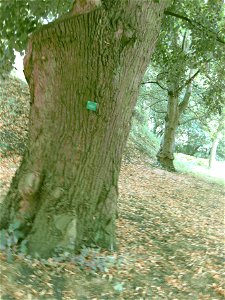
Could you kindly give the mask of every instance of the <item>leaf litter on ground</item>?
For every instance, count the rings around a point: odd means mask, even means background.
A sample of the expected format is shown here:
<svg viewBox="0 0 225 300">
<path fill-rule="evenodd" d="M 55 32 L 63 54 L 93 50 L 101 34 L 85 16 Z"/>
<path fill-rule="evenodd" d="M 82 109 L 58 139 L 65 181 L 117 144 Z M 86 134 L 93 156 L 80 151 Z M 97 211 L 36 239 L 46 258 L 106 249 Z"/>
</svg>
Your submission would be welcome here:
<svg viewBox="0 0 225 300">
<path fill-rule="evenodd" d="M 124 163 L 121 170 L 119 186 L 120 194 L 118 203 L 119 209 L 119 216 L 117 222 L 117 233 L 118 249 L 115 253 L 103 250 L 86 249 L 82 257 L 77 257 L 72 261 L 63 261 L 51 259 L 45 260 L 37 260 L 26 257 L 15 255 L 13 263 L 9 264 L 5 252 L 0 252 L 1 274 L 0 294 L 2 300 L 13 299 L 47 299 L 72 299 L 76 300 L 89 299 L 103 300 L 110 299 L 135 299 L 208 300 L 217 300 L 225 298 L 224 280 L 225 276 L 224 253 L 224 188 L 219 185 L 203 181 L 187 174 L 172 173 L 153 167 L 149 162 L 138 160 L 132 163 Z M 0 164 L 1 168 L 0 175 L 1 191 L 4 195 L 12 176 L 19 162 L 19 157 L 10 160 L 1 158 Z"/>
</svg>

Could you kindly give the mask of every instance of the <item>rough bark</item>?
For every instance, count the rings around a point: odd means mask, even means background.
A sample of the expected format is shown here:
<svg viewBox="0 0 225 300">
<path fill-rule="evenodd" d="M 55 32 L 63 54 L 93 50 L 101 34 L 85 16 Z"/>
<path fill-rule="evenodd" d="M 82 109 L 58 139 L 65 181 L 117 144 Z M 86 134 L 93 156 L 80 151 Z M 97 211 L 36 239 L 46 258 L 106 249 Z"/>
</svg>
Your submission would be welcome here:
<svg viewBox="0 0 225 300">
<path fill-rule="evenodd" d="M 30 255 L 37 254 L 43 257 L 50 256 L 57 247 L 65 249 L 79 250 L 82 245 L 96 245 L 109 248 L 115 248 L 115 220 L 117 212 L 118 179 L 123 149 L 129 132 L 132 113 L 137 97 L 138 89 L 152 53 L 159 30 L 161 17 L 167 1 L 153 2 L 148 0 L 106 1 L 90 1 L 91 5 L 86 6 L 88 1 L 82 1 L 67 15 L 32 34 L 24 62 L 24 71 L 30 88 L 31 100 L 29 144 L 21 165 L 13 179 L 10 189 L 1 208 L 0 219 L 0 228 L 6 228 L 18 218 L 21 222 L 20 230 L 24 231 Z M 85 109 L 88 100 L 98 102 L 97 112 Z"/>
</svg>

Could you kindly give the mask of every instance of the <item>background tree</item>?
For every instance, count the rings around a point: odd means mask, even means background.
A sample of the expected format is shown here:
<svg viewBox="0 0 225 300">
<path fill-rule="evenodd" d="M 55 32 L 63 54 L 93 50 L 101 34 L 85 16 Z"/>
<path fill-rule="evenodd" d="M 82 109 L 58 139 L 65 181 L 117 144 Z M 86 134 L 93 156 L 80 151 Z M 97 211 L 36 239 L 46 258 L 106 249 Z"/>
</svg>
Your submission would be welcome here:
<svg viewBox="0 0 225 300">
<path fill-rule="evenodd" d="M 160 149 L 157 155 L 158 160 L 162 166 L 170 170 L 174 170 L 173 159 L 174 161 L 175 139 L 176 132 L 180 122 L 181 115 L 187 107 L 190 99 L 193 82 L 200 73 L 204 73 L 209 63 L 221 59 L 224 48 L 224 41 L 221 37 L 224 30 L 222 23 L 224 26 L 224 3 L 221 1 L 209 1 L 205 3 L 201 1 L 184 1 L 181 3 L 174 1 L 173 6 L 165 12 L 168 17 L 164 19 L 163 28 L 153 58 L 155 70 L 158 70 L 157 74 L 152 76 L 152 72 L 146 74 L 145 82 L 158 85 L 167 95 L 167 113 L 165 119 L 165 127 Z"/>
<path fill-rule="evenodd" d="M 28 136 L 28 147 L 21 165 L 14 178 L 10 190 L 1 206 L 0 227 L 5 229 L 11 223 L 19 223 L 30 253 L 48 257 L 58 247 L 74 251 L 85 245 L 95 244 L 102 247 L 115 248 L 115 220 L 117 212 L 118 178 L 123 150 L 130 128 L 130 121 L 142 79 L 147 66 L 157 38 L 164 9 L 168 2 L 164 1 L 135 0 L 119 1 L 103 0 L 75 1 L 71 11 L 49 24 L 41 27 L 31 34 L 24 62 L 24 72 L 29 85 L 31 97 L 30 126 Z M 14 1 L 10 18 L 4 22 L 6 41 L 8 28 L 12 28 L 14 18 L 18 15 L 34 27 L 38 27 L 43 21 L 38 3 L 37 7 L 39 18 L 33 17 L 32 3 Z M 52 14 L 56 12 L 55 3 L 50 15 L 51 3 L 41 8 L 44 18 L 53 19 Z M 7 12 L 9 7 L 3 2 L 1 10 Z M 23 21 L 17 31 L 22 28 Z"/>
<path fill-rule="evenodd" d="M 222 58 L 219 65 L 217 62 L 213 62 L 206 68 L 204 73 L 199 74 L 198 79 L 193 84 L 188 107 L 181 116 L 179 122 L 179 126 L 176 133 L 176 140 L 175 151 L 198 157 L 208 158 L 213 137 L 218 126 L 224 101 L 223 90 L 224 84 L 223 67 Z M 167 95 L 166 91 L 156 84 L 149 84 L 143 84 L 139 97 L 137 109 L 138 115 L 143 116 L 138 118 L 134 115 L 134 120 L 135 120 L 132 131 L 133 135 L 135 135 L 135 128 L 140 128 L 135 139 L 140 144 L 142 140 L 138 140 L 141 133 L 141 128 L 148 123 L 148 130 L 151 132 L 147 135 L 150 137 L 152 133 L 156 135 L 156 139 L 161 138 L 164 130 L 164 122 L 167 112 Z M 220 160 L 224 159 L 223 142 L 221 138 L 217 153 Z M 151 66 L 148 71 L 153 78 L 156 73 L 155 69 Z M 148 151 L 144 151 L 152 156 L 153 150 L 151 154 L 148 150 L 152 148 L 150 143 L 145 142 Z M 221 65 L 220 69 L 217 68 Z"/>
<path fill-rule="evenodd" d="M 204 99 L 204 90 L 201 95 L 196 93 L 196 86 L 195 86 L 192 99 L 191 99 L 189 108 L 182 117 L 180 125 L 178 130 L 177 135 L 176 151 L 184 153 L 198 157 L 208 158 L 211 151 L 210 150 L 214 140 L 217 140 L 217 146 L 219 146 L 217 154 L 218 159 L 221 160 L 225 159 L 224 152 L 224 143 L 223 139 L 224 133 L 223 123 L 225 118 L 221 110 L 221 103 L 215 107 L 208 105 L 206 99 Z M 213 156 L 213 160 L 215 160 L 215 156 Z M 219 141 L 221 141 L 220 145 L 219 145 Z M 210 103 L 213 104 L 212 100 Z M 215 138 L 218 137 L 218 140 Z"/>
<path fill-rule="evenodd" d="M 213 168 L 215 166 L 216 158 L 216 154 L 218 146 L 218 145 L 224 134 L 225 124 L 225 114 L 224 109 L 218 121 L 218 125 L 213 128 L 215 128 L 213 134 L 211 134 L 212 139 L 212 143 L 210 151 L 209 164 L 209 168 Z"/>
</svg>

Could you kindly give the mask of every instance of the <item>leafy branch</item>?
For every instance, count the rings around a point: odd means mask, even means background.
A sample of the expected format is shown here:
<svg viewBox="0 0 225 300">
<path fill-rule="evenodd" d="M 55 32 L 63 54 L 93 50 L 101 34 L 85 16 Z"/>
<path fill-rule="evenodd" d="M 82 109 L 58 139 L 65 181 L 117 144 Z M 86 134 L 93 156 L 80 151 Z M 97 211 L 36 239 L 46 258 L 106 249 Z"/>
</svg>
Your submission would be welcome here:
<svg viewBox="0 0 225 300">
<path fill-rule="evenodd" d="M 156 84 L 161 88 L 161 89 L 169 91 L 168 90 L 168 89 L 164 87 L 157 81 L 148 81 L 140 83 L 143 85 L 148 84 L 153 84 L 151 83 Z"/>
<path fill-rule="evenodd" d="M 186 81 L 184 84 L 177 89 L 177 92 L 180 92 L 184 87 L 189 85 L 195 78 L 200 72 L 200 69 L 196 71 L 194 75 L 193 75 L 187 80 Z"/>
<path fill-rule="evenodd" d="M 225 44 L 225 40 L 220 37 L 217 32 L 215 32 L 211 29 L 206 27 L 200 23 L 196 21 L 192 20 L 188 17 L 168 10 L 165 10 L 164 13 L 165 15 L 172 16 L 178 18 L 187 22 L 195 28 L 197 27 L 201 27 L 203 31 L 204 30 L 211 33 L 216 39 L 216 41 L 220 43 Z M 200 28 L 199 30 L 201 30 Z"/>
</svg>

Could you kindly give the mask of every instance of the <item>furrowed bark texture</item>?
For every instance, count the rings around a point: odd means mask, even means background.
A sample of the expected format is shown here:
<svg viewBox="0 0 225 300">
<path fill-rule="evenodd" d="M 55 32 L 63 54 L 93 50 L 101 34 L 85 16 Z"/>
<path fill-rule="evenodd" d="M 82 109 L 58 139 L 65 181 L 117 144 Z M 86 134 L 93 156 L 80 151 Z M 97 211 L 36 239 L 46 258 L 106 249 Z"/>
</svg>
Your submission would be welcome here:
<svg viewBox="0 0 225 300">
<path fill-rule="evenodd" d="M 44 27 L 31 36 L 24 64 L 25 74 L 30 87 L 31 101 L 29 140 L 28 150 L 13 180 L 8 194 L 1 208 L 0 219 L 0 228 L 5 228 L 19 217 L 22 223 L 21 228 L 25 232 L 30 254 L 38 253 L 42 257 L 50 256 L 57 247 L 68 248 L 78 250 L 83 245 L 95 244 L 101 247 L 115 248 L 115 220 L 117 212 L 118 178 L 123 150 L 129 132 L 132 113 L 137 97 L 139 86 L 153 50 L 159 30 L 161 18 L 166 2 L 152 3 L 148 0 L 129 0 L 110 7 L 110 1 L 102 1 L 102 4 L 90 9 L 79 14 L 79 9 L 75 10 L 75 15 L 67 16 Z M 88 100 L 98 102 L 98 112 L 85 109 Z"/>
</svg>

